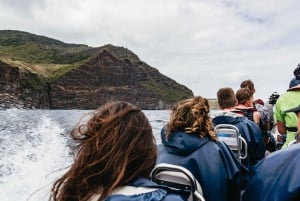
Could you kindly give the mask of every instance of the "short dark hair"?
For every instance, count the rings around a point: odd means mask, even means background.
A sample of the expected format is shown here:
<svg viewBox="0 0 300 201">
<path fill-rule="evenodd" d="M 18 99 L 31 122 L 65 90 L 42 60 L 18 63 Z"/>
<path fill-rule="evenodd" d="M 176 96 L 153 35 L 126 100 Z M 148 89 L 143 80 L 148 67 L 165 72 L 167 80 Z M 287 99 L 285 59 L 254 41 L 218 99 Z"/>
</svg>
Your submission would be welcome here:
<svg viewBox="0 0 300 201">
<path fill-rule="evenodd" d="M 244 104 L 251 98 L 252 94 L 249 88 L 239 88 L 241 89 L 237 90 L 236 94 L 236 98 L 237 98 L 239 104 Z"/>
<path fill-rule="evenodd" d="M 230 108 L 235 106 L 236 104 L 236 99 L 235 94 L 233 89 L 229 87 L 224 87 L 226 88 L 220 88 L 217 93 L 217 98 L 219 106 L 222 109 Z"/>
</svg>

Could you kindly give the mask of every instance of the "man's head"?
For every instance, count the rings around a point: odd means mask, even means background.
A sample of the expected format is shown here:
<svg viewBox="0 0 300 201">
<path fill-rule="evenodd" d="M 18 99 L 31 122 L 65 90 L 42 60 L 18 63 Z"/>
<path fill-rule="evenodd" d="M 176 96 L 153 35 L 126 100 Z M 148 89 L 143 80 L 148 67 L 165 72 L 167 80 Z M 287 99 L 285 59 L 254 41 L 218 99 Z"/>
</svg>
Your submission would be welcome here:
<svg viewBox="0 0 300 201">
<path fill-rule="evenodd" d="M 237 97 L 238 104 L 244 105 L 248 107 L 251 107 L 253 104 L 253 94 L 252 94 L 250 89 L 248 88 L 239 88 L 241 89 L 237 90 L 236 95 L 236 99 Z"/>
<path fill-rule="evenodd" d="M 220 109 L 225 109 L 234 108 L 232 107 L 236 106 L 237 102 L 234 91 L 233 89 L 229 87 L 224 87 L 226 88 L 220 88 L 217 93 L 217 98 Z"/>
</svg>

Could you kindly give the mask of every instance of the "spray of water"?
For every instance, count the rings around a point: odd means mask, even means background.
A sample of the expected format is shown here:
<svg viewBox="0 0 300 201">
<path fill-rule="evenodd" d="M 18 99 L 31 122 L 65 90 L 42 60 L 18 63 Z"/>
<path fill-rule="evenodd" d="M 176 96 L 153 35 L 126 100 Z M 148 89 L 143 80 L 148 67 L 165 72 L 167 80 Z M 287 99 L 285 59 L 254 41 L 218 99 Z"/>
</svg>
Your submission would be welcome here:
<svg viewBox="0 0 300 201">
<path fill-rule="evenodd" d="M 89 112 L 80 110 L 34 110 L 14 109 L 0 110 L 0 195 L 1 201 L 44 201 L 49 199 L 51 184 L 67 169 L 61 169 L 69 166 L 73 159 L 71 155 L 72 151 L 70 148 L 69 133 L 83 114 Z M 153 132 L 159 144 L 160 142 L 160 129 L 168 122 L 169 111 L 144 111 L 149 119 L 152 126 Z"/>
<path fill-rule="evenodd" d="M 24 196 L 31 201 L 46 200 L 49 195 L 49 188 L 45 188 L 44 193 L 40 191 L 30 196 L 35 191 L 48 184 L 51 184 L 55 176 L 51 173 L 59 168 L 68 166 L 71 162 L 71 158 L 69 154 L 68 146 L 66 146 L 67 140 L 64 129 L 56 122 L 47 116 L 36 111 L 32 112 L 17 110 L 6 111 L 6 116 L 1 115 L 1 118 L 8 118 L 10 129 L 6 129 L 7 133 L 0 133 L 0 138 L 3 143 L 1 148 L 5 147 L 5 152 L 2 152 L 3 161 L 1 159 L 0 180 L 1 189 L 0 194 L 1 200 L 5 201 L 24 200 Z"/>
</svg>

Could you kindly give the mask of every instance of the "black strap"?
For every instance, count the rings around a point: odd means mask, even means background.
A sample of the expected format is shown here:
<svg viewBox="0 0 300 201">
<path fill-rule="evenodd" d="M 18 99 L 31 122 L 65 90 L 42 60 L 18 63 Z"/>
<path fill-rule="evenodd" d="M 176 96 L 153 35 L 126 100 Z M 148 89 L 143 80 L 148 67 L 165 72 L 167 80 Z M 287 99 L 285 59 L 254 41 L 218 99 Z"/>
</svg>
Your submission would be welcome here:
<svg viewBox="0 0 300 201">
<path fill-rule="evenodd" d="M 173 189 L 182 190 L 187 192 L 191 191 L 191 186 L 187 185 L 174 182 L 170 181 L 163 180 L 157 179 L 155 182 L 160 185 L 163 185 Z"/>
<path fill-rule="evenodd" d="M 290 132 L 297 132 L 297 127 L 286 127 L 286 129 Z"/>
</svg>

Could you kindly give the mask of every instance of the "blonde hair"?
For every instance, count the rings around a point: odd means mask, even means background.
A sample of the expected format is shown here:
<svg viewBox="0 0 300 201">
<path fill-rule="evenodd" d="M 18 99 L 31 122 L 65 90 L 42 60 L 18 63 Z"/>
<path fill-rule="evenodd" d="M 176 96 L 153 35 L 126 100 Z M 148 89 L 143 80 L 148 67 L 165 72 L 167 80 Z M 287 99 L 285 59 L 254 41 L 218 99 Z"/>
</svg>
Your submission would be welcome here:
<svg viewBox="0 0 300 201">
<path fill-rule="evenodd" d="M 166 137 L 167 139 L 171 133 L 178 130 L 184 130 L 187 134 L 192 133 L 196 134 L 200 137 L 204 137 L 208 136 L 211 140 L 216 140 L 216 136 L 213 130 L 213 124 L 209 115 L 210 107 L 207 99 L 200 96 L 180 101 L 173 106 L 171 113 L 170 120 L 167 126 Z"/>
</svg>

